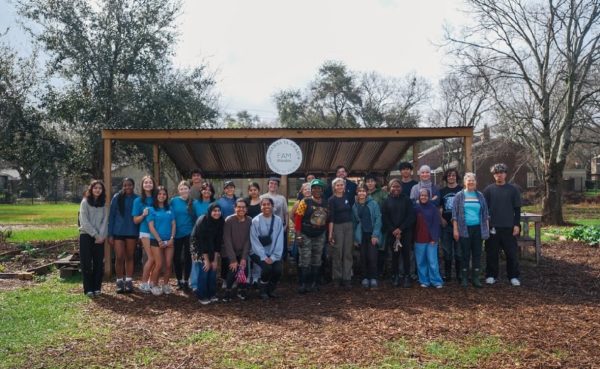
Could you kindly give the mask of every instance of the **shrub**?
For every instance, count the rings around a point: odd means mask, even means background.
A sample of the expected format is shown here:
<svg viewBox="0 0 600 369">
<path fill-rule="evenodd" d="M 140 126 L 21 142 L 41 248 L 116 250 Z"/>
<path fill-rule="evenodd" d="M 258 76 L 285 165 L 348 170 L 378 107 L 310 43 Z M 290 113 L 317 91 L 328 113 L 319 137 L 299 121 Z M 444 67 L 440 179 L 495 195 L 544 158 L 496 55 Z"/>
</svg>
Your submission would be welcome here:
<svg viewBox="0 0 600 369">
<path fill-rule="evenodd" d="M 592 246 L 600 246 L 600 226 L 578 226 L 573 228 L 567 229 L 563 234 L 567 239 L 585 242 Z"/>
</svg>

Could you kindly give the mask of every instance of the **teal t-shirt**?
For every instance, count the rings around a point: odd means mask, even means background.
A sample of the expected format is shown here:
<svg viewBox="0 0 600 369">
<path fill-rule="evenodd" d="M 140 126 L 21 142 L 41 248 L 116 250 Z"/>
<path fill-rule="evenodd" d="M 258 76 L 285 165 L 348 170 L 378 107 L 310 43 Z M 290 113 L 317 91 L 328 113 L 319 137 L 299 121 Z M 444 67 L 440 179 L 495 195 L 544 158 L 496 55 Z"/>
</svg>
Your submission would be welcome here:
<svg viewBox="0 0 600 369">
<path fill-rule="evenodd" d="M 475 226 L 480 224 L 480 213 L 481 205 L 477 196 L 477 192 L 469 192 L 465 191 L 465 203 L 464 207 L 465 213 L 465 222 L 467 226 Z"/>
<path fill-rule="evenodd" d="M 193 202 L 193 206 L 195 217 L 198 218 L 207 213 L 209 205 L 212 203 L 209 201 L 194 200 Z"/>
<path fill-rule="evenodd" d="M 149 223 L 154 221 L 154 226 L 162 241 L 168 241 L 171 237 L 171 224 L 175 217 L 171 209 L 167 210 L 163 208 L 156 209 L 152 207 L 147 218 Z M 150 234 L 150 239 L 155 239 L 154 235 Z"/>
<path fill-rule="evenodd" d="M 188 208 L 188 202 L 179 196 L 172 198 L 170 202 L 171 210 L 174 214 L 176 222 L 176 238 L 182 238 L 190 235 L 194 224 L 193 208 L 191 214 Z"/>
<path fill-rule="evenodd" d="M 145 208 L 151 208 L 153 205 L 153 198 L 148 196 L 145 200 L 145 203 L 142 203 L 141 197 L 137 197 L 133 203 L 132 212 L 132 216 L 140 216 Z M 140 224 L 139 233 L 149 233 L 148 222 L 148 217 L 146 217 Z"/>
</svg>

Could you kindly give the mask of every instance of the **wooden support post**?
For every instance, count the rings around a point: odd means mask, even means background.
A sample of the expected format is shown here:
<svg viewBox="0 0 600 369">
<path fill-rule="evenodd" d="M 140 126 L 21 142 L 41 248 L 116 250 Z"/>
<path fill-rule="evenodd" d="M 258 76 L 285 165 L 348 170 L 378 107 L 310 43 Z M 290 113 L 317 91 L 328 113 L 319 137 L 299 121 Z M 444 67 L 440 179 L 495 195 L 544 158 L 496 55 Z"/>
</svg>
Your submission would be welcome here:
<svg viewBox="0 0 600 369">
<path fill-rule="evenodd" d="M 472 153 L 473 137 L 471 136 L 465 136 L 463 140 L 463 151 L 464 155 L 465 171 L 468 172 L 473 172 L 473 162 Z"/>
<path fill-rule="evenodd" d="M 110 205 L 110 200 L 112 197 L 112 175 L 111 171 L 112 163 L 112 154 L 111 139 L 104 139 L 103 142 L 104 147 L 103 150 L 104 159 L 103 166 L 104 181 L 106 194 L 106 212 L 108 213 Z M 111 252 L 111 248 L 107 238 L 104 244 L 104 280 L 110 280 L 112 273 Z"/>
<path fill-rule="evenodd" d="M 413 169 L 414 167 L 413 176 L 419 169 L 419 146 L 419 142 L 415 142 L 414 144 L 413 142 Z"/>
<path fill-rule="evenodd" d="M 279 189 L 279 193 L 286 197 L 287 200 L 288 196 L 288 176 L 286 175 L 282 175 L 281 177 Z"/>
<path fill-rule="evenodd" d="M 153 175 L 155 180 L 157 184 L 160 184 L 160 155 L 159 148 L 158 144 L 153 144 Z"/>
</svg>

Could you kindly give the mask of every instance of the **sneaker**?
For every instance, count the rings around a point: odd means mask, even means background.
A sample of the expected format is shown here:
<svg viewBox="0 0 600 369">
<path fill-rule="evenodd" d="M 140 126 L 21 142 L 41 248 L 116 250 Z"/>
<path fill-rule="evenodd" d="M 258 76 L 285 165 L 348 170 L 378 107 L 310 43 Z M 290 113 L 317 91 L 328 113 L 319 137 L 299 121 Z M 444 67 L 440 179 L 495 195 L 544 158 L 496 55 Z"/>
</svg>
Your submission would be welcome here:
<svg viewBox="0 0 600 369">
<path fill-rule="evenodd" d="M 513 278 L 509 280 L 511 281 L 510 282 L 512 286 L 520 286 L 521 284 L 518 278 Z"/>
<path fill-rule="evenodd" d="M 117 280 L 116 283 L 116 293 L 119 294 L 124 293 L 125 291 L 125 284 L 123 280 Z"/>
<path fill-rule="evenodd" d="M 88 291 L 90 292 L 85 293 L 86 296 L 90 298 L 93 298 L 94 297 L 94 293 L 92 291 Z"/>
<path fill-rule="evenodd" d="M 125 281 L 124 288 L 124 292 L 127 293 L 132 293 L 133 291 L 133 283 L 130 279 L 129 281 Z"/>
<path fill-rule="evenodd" d="M 247 300 L 247 297 L 245 293 L 239 292 L 238 291 L 237 296 L 238 298 L 243 301 Z"/>
<path fill-rule="evenodd" d="M 139 290 L 143 293 L 147 294 L 151 292 L 151 289 L 148 283 L 141 283 L 139 287 Z"/>
<path fill-rule="evenodd" d="M 164 284 L 162 287 L 162 292 L 167 295 L 172 293 L 173 291 L 170 285 L 168 284 Z"/>
<path fill-rule="evenodd" d="M 99 290 L 97 290 L 93 292 L 94 296 L 99 296 L 101 293 L 101 291 Z"/>
<path fill-rule="evenodd" d="M 210 301 L 213 302 L 218 302 L 219 300 L 220 299 L 216 296 L 214 296 L 210 298 Z"/>
<path fill-rule="evenodd" d="M 369 283 L 370 285 L 369 279 L 365 278 L 364 278 L 361 283 L 362 287 L 367 288 L 369 288 Z"/>
<path fill-rule="evenodd" d="M 377 288 L 378 286 L 378 284 L 377 279 L 371 279 L 369 282 L 370 289 L 371 288 Z"/>
<path fill-rule="evenodd" d="M 437 289 L 441 289 L 443 287 L 440 283 L 440 285 L 435 285 L 436 290 Z"/>
<path fill-rule="evenodd" d="M 492 285 L 496 283 L 496 279 L 493 277 L 487 277 L 485 281 L 486 283 L 487 284 Z"/>
<path fill-rule="evenodd" d="M 161 287 L 159 286 L 153 286 L 151 289 L 151 293 L 155 296 L 159 296 L 161 295 L 163 291 Z"/>
<path fill-rule="evenodd" d="M 211 300 L 209 299 L 200 299 L 199 302 L 203 305 L 207 305 L 211 303 Z"/>
<path fill-rule="evenodd" d="M 420 284 L 420 287 L 424 288 L 428 288 L 429 286 L 428 285 L 423 283 L 424 284 Z"/>
</svg>

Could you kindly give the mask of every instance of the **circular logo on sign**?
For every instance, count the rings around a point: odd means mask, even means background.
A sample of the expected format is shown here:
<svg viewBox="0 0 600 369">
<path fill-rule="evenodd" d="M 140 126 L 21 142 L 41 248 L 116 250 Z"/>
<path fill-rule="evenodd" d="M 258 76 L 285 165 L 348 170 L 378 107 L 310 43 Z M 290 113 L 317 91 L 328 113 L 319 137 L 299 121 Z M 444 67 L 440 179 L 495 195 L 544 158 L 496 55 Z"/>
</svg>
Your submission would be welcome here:
<svg viewBox="0 0 600 369">
<path fill-rule="evenodd" d="M 280 175 L 287 175 L 293 173 L 300 167 L 302 160 L 302 152 L 299 146 L 294 142 L 288 139 L 279 139 L 271 144 L 268 148 L 266 158 L 269 168 L 274 172 Z"/>
</svg>

